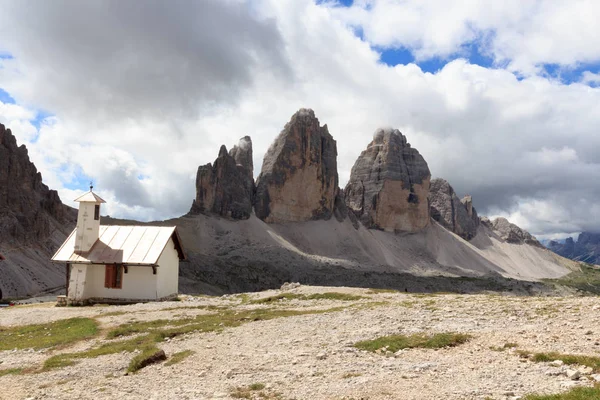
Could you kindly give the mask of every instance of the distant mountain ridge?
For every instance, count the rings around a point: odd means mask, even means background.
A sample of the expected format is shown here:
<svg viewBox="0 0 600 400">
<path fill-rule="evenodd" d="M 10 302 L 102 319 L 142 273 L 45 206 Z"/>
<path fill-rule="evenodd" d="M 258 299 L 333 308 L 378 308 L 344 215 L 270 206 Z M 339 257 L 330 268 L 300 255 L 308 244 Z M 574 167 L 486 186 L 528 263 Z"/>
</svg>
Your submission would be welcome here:
<svg viewBox="0 0 600 400">
<path fill-rule="evenodd" d="M 313 284 L 388 287 L 402 287 L 408 290 L 465 290 L 458 277 L 485 277 L 523 279 L 557 278 L 577 268 L 577 264 L 556 255 L 546 249 L 530 234 L 503 218 L 492 220 L 478 216 L 470 196 L 459 199 L 448 182 L 441 180 L 431 181 L 427 164 L 417 150 L 411 147 L 404 135 L 395 129 L 379 129 L 354 165 L 346 189 L 337 188 L 336 143 L 325 125 L 321 126 L 312 109 L 301 109 L 291 117 L 266 154 L 255 193 L 230 188 L 248 169 L 244 162 L 237 162 L 238 169 L 232 168 L 231 154 L 222 146 L 218 158 L 210 167 L 210 175 L 220 179 L 203 179 L 208 168 L 201 167 L 198 172 L 195 205 L 189 215 L 167 222 L 179 225 L 190 263 L 182 269 L 182 285 L 188 292 L 209 289 L 215 292 L 259 290 L 293 280 Z M 255 212 L 236 213 L 229 207 L 197 207 L 198 204 L 250 204 L 253 197 Z M 251 152 L 251 139 L 245 136 L 246 149 Z"/>
<path fill-rule="evenodd" d="M 576 241 L 571 237 L 565 239 L 563 243 L 555 240 L 550 241 L 547 245 L 548 248 L 557 254 L 573 260 L 594 264 L 600 264 L 600 233 L 582 232 Z"/>
<path fill-rule="evenodd" d="M 545 290 L 544 285 L 527 282 L 562 276 L 577 268 L 577 264 L 543 248 L 533 236 L 502 218 L 492 221 L 478 216 L 470 196 L 459 199 L 447 181 L 432 180 L 427 162 L 397 129 L 379 129 L 355 163 L 346 189 L 338 188 L 337 145 L 326 125 L 321 125 L 313 110 L 302 109 L 293 115 L 266 153 L 258 180 L 253 180 L 252 141 L 248 135 L 229 151 L 221 145 L 216 162 L 198 167 L 195 198 L 189 214 L 167 221 L 147 223 L 153 225 L 177 225 L 189 260 L 180 267 L 180 292 L 217 294 L 274 288 L 286 281 L 299 281 L 306 284 L 397 288 L 412 291 L 462 291 L 505 290 L 516 285 L 523 291 Z M 63 285 L 66 277 L 61 267 L 50 263 L 48 259 L 74 227 L 76 211 L 62 204 L 57 194 L 44 185 L 24 146 L 18 147 L 10 131 L 0 125 L 0 227 L 6 227 L 0 237 L 0 251 L 7 259 L 0 262 L 0 288 L 6 297 L 24 296 Z M 146 224 L 102 217 L 103 224 Z"/>
</svg>

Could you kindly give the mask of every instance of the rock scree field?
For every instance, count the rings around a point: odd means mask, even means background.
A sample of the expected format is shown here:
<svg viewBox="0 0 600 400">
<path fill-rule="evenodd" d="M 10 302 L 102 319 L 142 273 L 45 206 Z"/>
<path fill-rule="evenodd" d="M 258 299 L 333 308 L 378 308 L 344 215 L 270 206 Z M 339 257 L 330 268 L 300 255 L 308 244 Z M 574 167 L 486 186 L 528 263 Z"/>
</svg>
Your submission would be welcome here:
<svg viewBox="0 0 600 400">
<path fill-rule="evenodd" d="M 600 399 L 600 389 L 593 387 L 600 378 L 600 298 L 590 296 L 526 297 L 498 294 L 412 294 L 388 290 L 339 287 L 317 287 L 286 284 L 279 290 L 214 297 L 181 295 L 181 301 L 130 305 L 56 308 L 51 302 L 0 309 L 0 399 L 250 399 L 527 399 Z"/>
</svg>

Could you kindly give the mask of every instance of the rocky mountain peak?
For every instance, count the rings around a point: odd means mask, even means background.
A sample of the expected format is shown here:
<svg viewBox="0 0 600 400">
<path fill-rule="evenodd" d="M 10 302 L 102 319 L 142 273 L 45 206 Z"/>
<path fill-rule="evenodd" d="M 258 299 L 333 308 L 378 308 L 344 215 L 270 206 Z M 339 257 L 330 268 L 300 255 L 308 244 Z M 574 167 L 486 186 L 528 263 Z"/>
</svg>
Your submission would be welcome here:
<svg viewBox="0 0 600 400">
<path fill-rule="evenodd" d="M 431 217 L 447 229 L 453 232 L 467 240 L 471 240 L 477 233 L 477 229 L 480 222 L 475 209 L 472 204 L 471 196 L 466 196 L 460 201 L 452 187 L 446 180 L 437 178 L 431 181 L 429 197 L 431 213 Z"/>
<path fill-rule="evenodd" d="M 478 223 L 479 223 L 476 210 L 473 206 L 472 196 L 468 195 L 466 195 L 460 200 L 467 210 L 467 215 L 468 213 L 469 217 L 477 219 Z"/>
<path fill-rule="evenodd" d="M 196 180 L 196 197 L 192 205 L 190 213 L 211 213 L 233 219 L 247 219 L 251 216 L 254 191 L 254 184 L 252 166 L 252 142 L 248 136 L 239 140 L 244 143 L 244 148 L 238 145 L 228 152 L 225 145 L 221 145 L 218 157 L 213 164 L 206 164 L 198 168 Z M 249 156 L 249 161 L 245 158 Z"/>
<path fill-rule="evenodd" d="M 564 244 L 552 240 L 548 245 L 548 248 L 554 252 L 564 257 L 592 264 L 600 264 L 600 234 L 588 232 L 581 232 L 576 242 L 571 236 L 565 240 Z"/>
<path fill-rule="evenodd" d="M 255 211 L 258 217 L 269 223 L 297 222 L 318 219 L 329 219 L 333 214 L 338 187 L 337 158 L 337 145 L 326 125 L 321 126 L 312 109 L 300 109 L 291 118 L 265 154 L 261 172 L 257 180 Z"/>
<path fill-rule="evenodd" d="M 578 243 L 583 246 L 590 245 L 596 245 L 600 244 L 600 233 L 582 232 L 579 236 L 577 242 Z"/>
<path fill-rule="evenodd" d="M 416 149 L 412 148 L 403 134 L 398 129 L 378 129 L 375 133 L 372 141 L 359 157 L 352 169 L 350 178 L 345 190 L 346 205 L 361 221 L 366 227 L 381 229 L 388 231 L 419 231 L 429 224 L 429 215 L 428 195 L 430 183 L 430 172 L 426 162 Z"/>
<path fill-rule="evenodd" d="M 42 181 L 42 175 L 36 168 L 29 158 L 27 149 L 24 145 L 18 146 L 16 139 L 10 130 L 0 123 L 0 242 L 12 242 L 27 243 L 43 240 L 51 234 L 52 218 L 57 222 L 63 222 L 67 217 L 70 209 L 63 205 L 56 191 L 48 188 Z"/>
<path fill-rule="evenodd" d="M 509 243 L 518 244 L 527 244 L 542 248 L 545 248 L 542 244 L 538 242 L 536 238 L 528 232 L 522 229 L 516 225 L 508 221 L 506 218 L 500 217 L 492 221 L 485 217 L 480 220 L 502 239 Z"/>
<path fill-rule="evenodd" d="M 235 161 L 238 166 L 245 168 L 248 174 L 249 178 L 253 179 L 254 174 L 253 163 L 253 158 L 252 141 L 250 136 L 245 136 L 239 140 L 238 144 L 233 147 L 230 151 L 229 154 Z"/>
</svg>

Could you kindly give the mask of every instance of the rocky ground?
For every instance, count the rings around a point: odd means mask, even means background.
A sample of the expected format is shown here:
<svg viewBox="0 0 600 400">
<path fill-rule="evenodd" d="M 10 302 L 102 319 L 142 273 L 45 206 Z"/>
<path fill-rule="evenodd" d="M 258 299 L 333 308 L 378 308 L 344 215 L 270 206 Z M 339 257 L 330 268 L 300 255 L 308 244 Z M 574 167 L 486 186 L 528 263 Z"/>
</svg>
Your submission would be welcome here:
<svg viewBox="0 0 600 400">
<path fill-rule="evenodd" d="M 13 368 L 26 368 L 26 373 L 0 376 L 0 399 L 114 399 L 226 399 L 235 397 L 293 399 L 512 399 L 531 393 L 558 393 L 576 385 L 591 386 L 596 376 L 587 369 L 546 362 L 536 363 L 520 356 L 517 351 L 596 355 L 600 349 L 600 297 L 520 297 L 495 294 L 464 295 L 452 294 L 420 295 L 352 288 L 330 288 L 302 286 L 250 294 L 209 297 L 181 296 L 183 301 L 123 306 L 98 306 L 82 308 L 56 308 L 51 302 L 0 309 L 0 328 L 46 322 L 81 316 L 96 318 L 103 329 L 98 338 L 77 343 L 66 348 L 47 350 L 12 350 L 0 352 L 0 371 Z M 35 372 L 47 358 L 57 353 L 83 351 L 104 342 L 103 335 L 108 329 L 135 321 L 185 318 L 212 312 L 204 306 L 222 306 L 229 310 L 261 309 L 330 310 L 324 313 L 282 317 L 264 321 L 249 321 L 237 327 L 228 327 L 219 332 L 188 334 L 157 344 L 169 356 L 188 349 L 195 353 L 170 367 L 165 362 L 146 367 L 134 374 L 125 374 L 133 353 L 121 353 L 80 360 L 76 365 L 43 372 Z M 451 332 L 469 333 L 473 339 L 453 348 L 401 350 L 395 354 L 378 354 L 356 349 L 355 342 L 395 334 Z M 291 299 L 256 305 L 251 300 L 284 293 L 307 294 L 341 292 L 363 297 L 352 301 Z M 251 386 L 262 389 L 258 391 L 245 390 Z"/>
</svg>

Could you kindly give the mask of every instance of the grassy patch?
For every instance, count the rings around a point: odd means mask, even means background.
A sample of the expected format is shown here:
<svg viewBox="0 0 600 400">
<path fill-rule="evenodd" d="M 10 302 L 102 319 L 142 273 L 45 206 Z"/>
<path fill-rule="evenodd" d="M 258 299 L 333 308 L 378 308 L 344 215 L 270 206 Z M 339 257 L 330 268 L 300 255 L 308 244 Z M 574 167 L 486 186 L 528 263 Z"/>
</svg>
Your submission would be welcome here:
<svg viewBox="0 0 600 400">
<path fill-rule="evenodd" d="M 600 357 L 582 355 L 566 354 L 555 352 L 546 352 L 536 353 L 523 350 L 518 351 L 518 353 L 521 357 L 529 359 L 534 362 L 550 362 L 556 360 L 562 360 L 567 365 L 578 365 L 590 367 L 596 372 L 600 372 Z"/>
<path fill-rule="evenodd" d="M 245 304 L 250 302 L 251 301 L 251 297 L 247 294 L 246 293 L 242 293 L 235 296 L 235 298 L 239 299 L 241 304 Z"/>
<path fill-rule="evenodd" d="M 175 320 L 161 320 L 132 322 L 116 328 L 107 334 L 107 338 L 117 338 L 137 334 L 141 335 L 128 340 L 113 341 L 83 352 L 60 354 L 49 358 L 44 364 L 42 371 L 74 365 L 80 359 L 98 357 L 104 355 L 138 351 L 142 352 L 132 359 L 128 368 L 128 372 L 136 372 L 140 366 L 140 361 L 144 359 L 143 355 L 157 351 L 156 343 L 160 343 L 166 339 L 194 332 L 205 332 L 220 331 L 227 327 L 235 327 L 248 322 L 302 315 L 324 313 L 343 310 L 341 307 L 322 310 L 307 310 L 303 311 L 274 309 L 244 310 L 240 311 L 226 310 L 217 313 L 199 315 L 194 318 Z"/>
<path fill-rule="evenodd" d="M 297 299 L 299 300 L 304 299 L 304 295 L 291 293 L 284 293 L 268 297 L 255 300 L 250 300 L 249 302 L 253 304 L 260 304 L 271 303 L 280 301 L 285 300 L 292 300 Z"/>
<path fill-rule="evenodd" d="M 8 375 L 17 375 L 23 372 L 23 369 L 21 368 L 13 368 L 9 369 L 0 369 L 0 377 Z"/>
<path fill-rule="evenodd" d="M 254 383 L 250 385 L 249 384 L 248 388 L 253 391 L 259 391 L 264 389 L 265 387 L 266 386 L 262 383 Z"/>
<path fill-rule="evenodd" d="M 524 397 L 523 400 L 581 400 L 600 399 L 600 386 L 596 385 L 596 386 L 591 388 L 587 387 L 580 387 L 574 388 L 566 392 L 558 394 L 548 395 L 543 395 L 531 394 Z"/>
<path fill-rule="evenodd" d="M 167 326 L 179 326 L 189 324 L 194 320 L 190 319 L 176 319 L 172 320 L 161 319 L 157 320 L 133 322 L 122 325 L 108 332 L 106 338 L 109 339 L 140 333 L 144 333 L 153 330 Z"/>
<path fill-rule="evenodd" d="M 318 293 L 310 295 L 297 294 L 293 293 L 284 293 L 264 298 L 251 301 L 251 303 L 256 304 L 260 304 L 271 303 L 280 301 L 285 300 L 326 300 L 349 301 L 354 301 L 359 300 L 364 298 L 363 296 L 353 295 L 343 293 L 335 292 L 327 292 L 325 293 Z"/>
<path fill-rule="evenodd" d="M 238 387 L 230 391 L 230 395 L 234 398 L 247 399 L 273 400 L 282 398 L 279 393 L 274 393 L 269 391 L 265 391 L 265 385 L 262 383 L 254 383 L 245 387 Z"/>
<path fill-rule="evenodd" d="M 325 293 L 318 293 L 306 296 L 305 300 L 327 300 L 348 301 L 355 301 L 365 298 L 362 296 L 336 292 L 327 292 Z"/>
<path fill-rule="evenodd" d="M 405 335 L 398 335 L 386 336 L 371 340 L 358 342 L 354 346 L 359 349 L 375 352 L 379 350 L 385 350 L 393 353 L 401 349 L 414 348 L 423 348 L 436 349 L 446 347 L 452 347 L 467 342 L 471 337 L 470 335 L 457 333 L 439 333 L 432 335 L 421 334 Z"/>
<path fill-rule="evenodd" d="M 31 348 L 36 349 L 48 348 L 72 343 L 95 336 L 98 331 L 98 324 L 95 320 L 87 318 L 73 318 L 45 324 L 30 325 L 11 328 L 0 328 L 0 350 L 23 349 L 27 349 Z"/>
<path fill-rule="evenodd" d="M 178 320 L 158 320 L 134 322 L 122 325 L 108 332 L 107 338 L 115 338 L 140 333 L 153 333 L 158 341 L 192 332 L 206 332 L 219 331 L 227 327 L 235 327 L 248 322 L 300 315 L 315 314 L 330 312 L 335 311 L 339 311 L 344 308 L 332 308 L 323 310 L 309 310 L 301 311 L 293 310 L 271 309 L 243 310 L 238 311 L 230 310 L 226 310 L 216 313 L 199 315 L 193 318 L 182 319 Z"/>
<path fill-rule="evenodd" d="M 513 342 L 508 342 L 501 346 L 502 347 L 491 346 L 490 349 L 494 351 L 505 351 L 505 350 L 518 347 L 518 344 Z"/>
<path fill-rule="evenodd" d="M 546 279 L 543 281 L 573 288 L 596 295 L 600 294 L 600 268 L 588 264 L 582 263 L 579 271 L 572 272 L 565 276 L 558 279 Z"/>
<path fill-rule="evenodd" d="M 147 360 L 151 357 L 155 356 L 159 351 L 161 352 L 162 359 L 157 360 L 163 360 L 166 358 L 163 351 L 158 349 L 155 345 L 148 345 L 143 347 L 141 352 L 138 354 L 131 360 L 127 370 L 128 373 L 134 373 L 143 368 L 148 364 Z M 152 362 L 156 362 L 156 359 Z"/>
<path fill-rule="evenodd" d="M 165 364 L 165 366 L 170 366 L 178 363 L 182 361 L 186 358 L 190 356 L 195 353 L 194 351 L 190 350 L 185 350 L 185 351 L 174 353 L 171 357 Z"/>
<path fill-rule="evenodd" d="M 370 294 L 376 294 L 389 293 L 393 294 L 395 293 L 399 293 L 399 291 L 394 289 L 381 289 L 371 288 L 365 293 Z"/>
<path fill-rule="evenodd" d="M 66 353 L 53 356 L 45 361 L 42 371 L 74 365 L 78 359 L 91 358 L 95 358 L 100 356 L 124 352 L 133 352 L 137 350 L 143 351 L 153 346 L 155 342 L 153 338 L 149 335 L 144 335 L 129 340 L 106 343 L 96 348 L 81 352 L 75 353 Z"/>
</svg>

